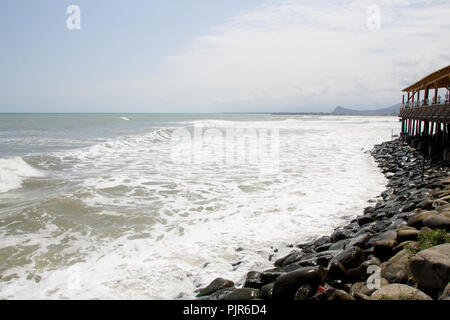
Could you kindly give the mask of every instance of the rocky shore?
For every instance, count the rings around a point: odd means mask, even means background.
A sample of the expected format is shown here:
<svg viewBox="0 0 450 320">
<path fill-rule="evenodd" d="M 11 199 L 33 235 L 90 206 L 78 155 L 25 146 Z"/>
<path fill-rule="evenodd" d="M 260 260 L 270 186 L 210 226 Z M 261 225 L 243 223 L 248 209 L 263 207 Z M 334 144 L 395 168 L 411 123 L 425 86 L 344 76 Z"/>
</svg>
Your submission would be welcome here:
<svg viewBox="0 0 450 320">
<path fill-rule="evenodd" d="M 447 166 L 439 160 L 429 161 L 424 165 L 423 158 L 420 153 L 401 140 L 397 139 L 377 145 L 370 152 L 389 181 L 379 200 L 346 225 L 338 228 L 330 236 L 322 236 L 308 243 L 298 244 L 294 250 L 287 255 L 275 261 L 273 269 L 248 272 L 244 285 L 238 289 L 232 280 L 217 278 L 205 288 L 196 291 L 198 299 L 213 300 L 250 300 L 254 299 L 285 300 L 450 300 L 450 174 Z"/>
</svg>

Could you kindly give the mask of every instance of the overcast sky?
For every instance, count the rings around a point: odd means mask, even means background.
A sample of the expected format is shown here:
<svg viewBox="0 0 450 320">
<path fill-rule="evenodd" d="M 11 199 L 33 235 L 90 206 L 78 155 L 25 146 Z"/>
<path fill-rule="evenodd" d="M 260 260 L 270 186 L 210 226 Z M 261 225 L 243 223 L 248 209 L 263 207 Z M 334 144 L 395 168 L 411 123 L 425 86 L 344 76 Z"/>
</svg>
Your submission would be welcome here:
<svg viewBox="0 0 450 320">
<path fill-rule="evenodd" d="M 385 107 L 401 102 L 401 89 L 431 72 L 450 64 L 450 2 L 425 0 L 315 1 L 288 0 L 280 1 L 246 0 L 132 0 L 39 0 L 2 0 L 0 4 L 0 112 L 235 112 L 330 111 L 337 105 L 361 109 Z M 65 12 L 69 5 L 78 5 L 81 10 L 81 30 L 68 30 L 65 24 L 70 15 Z"/>
</svg>

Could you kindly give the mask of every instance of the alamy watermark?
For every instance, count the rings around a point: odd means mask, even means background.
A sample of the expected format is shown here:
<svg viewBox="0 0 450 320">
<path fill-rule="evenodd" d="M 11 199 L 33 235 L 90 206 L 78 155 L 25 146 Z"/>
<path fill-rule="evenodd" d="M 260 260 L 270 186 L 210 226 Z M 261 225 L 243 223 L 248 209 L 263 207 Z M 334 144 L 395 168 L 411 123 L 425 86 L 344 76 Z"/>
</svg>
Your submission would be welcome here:
<svg viewBox="0 0 450 320">
<path fill-rule="evenodd" d="M 79 6 L 77 5 L 71 5 L 67 7 L 66 12 L 66 13 L 70 15 L 67 19 L 66 22 L 66 26 L 68 30 L 80 30 L 81 28 L 81 10 Z"/>
<path fill-rule="evenodd" d="M 279 128 L 206 128 L 200 120 L 194 124 L 193 131 L 183 128 L 176 129 L 172 133 L 171 160 L 176 163 L 188 165 L 199 165 L 203 166 L 214 165 L 247 165 L 259 169 L 259 173 L 264 175 L 271 174 L 278 174 L 280 157 L 279 132 Z"/>
<path fill-rule="evenodd" d="M 381 28 L 381 11 L 379 6 L 377 5 L 371 5 L 367 7 L 367 18 L 366 23 L 367 29 L 372 31 L 375 30 L 380 30 Z"/>
</svg>

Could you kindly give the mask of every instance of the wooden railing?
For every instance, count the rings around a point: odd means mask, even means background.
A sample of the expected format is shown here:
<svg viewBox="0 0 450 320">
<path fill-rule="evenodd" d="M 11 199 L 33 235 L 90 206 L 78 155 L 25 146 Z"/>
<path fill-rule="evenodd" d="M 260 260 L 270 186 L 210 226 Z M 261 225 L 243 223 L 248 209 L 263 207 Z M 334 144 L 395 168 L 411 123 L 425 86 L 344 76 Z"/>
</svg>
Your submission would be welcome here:
<svg viewBox="0 0 450 320">
<path fill-rule="evenodd" d="M 435 121 L 433 122 L 450 123 L 450 102 L 442 104 L 436 104 L 417 107 L 412 107 L 402 106 L 400 110 L 399 117 L 404 118 L 418 120 Z"/>
</svg>

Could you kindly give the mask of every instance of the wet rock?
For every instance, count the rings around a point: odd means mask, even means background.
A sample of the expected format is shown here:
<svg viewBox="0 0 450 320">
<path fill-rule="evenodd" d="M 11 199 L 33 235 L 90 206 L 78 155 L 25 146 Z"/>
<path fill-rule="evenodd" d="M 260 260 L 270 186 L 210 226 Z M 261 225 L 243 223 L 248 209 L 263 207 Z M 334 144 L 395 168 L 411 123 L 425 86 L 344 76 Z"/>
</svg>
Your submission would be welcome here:
<svg viewBox="0 0 450 320">
<path fill-rule="evenodd" d="M 253 271 L 251 271 L 247 273 L 246 278 L 244 285 L 244 287 L 251 288 L 260 289 L 263 285 L 264 284 L 261 276 L 261 272 Z"/>
<path fill-rule="evenodd" d="M 346 249 L 333 258 L 330 262 L 328 268 L 329 271 L 328 276 L 331 279 L 341 279 L 347 277 L 347 269 L 355 268 L 359 266 L 363 261 L 363 254 L 362 250 L 358 247 L 352 247 L 347 249 Z"/>
<path fill-rule="evenodd" d="M 411 259 L 410 266 L 411 272 L 418 285 L 424 288 L 433 289 L 442 289 L 447 285 L 450 280 L 450 243 L 445 243 L 419 252 Z"/>
<path fill-rule="evenodd" d="M 336 242 L 329 247 L 329 250 L 340 250 L 344 249 L 344 248 L 349 241 L 350 243 L 350 239 L 343 239 Z"/>
<path fill-rule="evenodd" d="M 210 295 L 197 298 L 200 300 L 219 300 L 223 297 L 235 290 L 237 289 L 234 287 L 230 287 L 228 288 L 224 288 L 219 290 L 215 292 Z"/>
<path fill-rule="evenodd" d="M 260 297 L 263 299 L 272 300 L 272 298 L 274 282 L 267 284 L 263 286 L 260 290 Z"/>
<path fill-rule="evenodd" d="M 302 285 L 297 291 L 295 295 L 294 300 L 306 300 L 312 296 L 314 290 L 312 286 L 308 284 L 304 285 Z"/>
<path fill-rule="evenodd" d="M 333 242 L 337 242 L 337 241 L 349 238 L 353 235 L 353 232 L 351 230 L 347 229 L 337 229 L 331 236 L 331 241 Z"/>
<path fill-rule="evenodd" d="M 261 278 L 264 284 L 267 284 L 273 282 L 280 276 L 284 273 L 280 272 L 281 268 L 275 268 L 273 269 L 266 270 L 261 273 Z"/>
<path fill-rule="evenodd" d="M 409 268 L 410 259 L 414 254 L 410 250 L 404 249 L 395 255 L 386 262 L 381 265 L 381 276 L 387 279 L 391 283 L 407 283 L 411 275 Z"/>
<path fill-rule="evenodd" d="M 427 295 L 419 290 L 403 284 L 389 284 L 375 291 L 370 297 L 371 300 L 433 300 Z"/>
<path fill-rule="evenodd" d="M 293 300 L 297 291 L 299 287 L 305 284 L 308 284 L 312 286 L 316 286 L 320 284 L 325 280 L 327 273 L 326 269 L 320 266 L 316 267 L 304 267 L 292 272 L 282 275 L 276 279 L 273 289 L 273 300 Z"/>
<path fill-rule="evenodd" d="M 339 300 L 356 300 L 351 295 L 344 291 L 339 289 L 331 288 L 327 288 L 326 290 L 313 296 L 310 300 L 315 300 L 319 301 L 324 300 L 330 301 Z"/>
<path fill-rule="evenodd" d="M 374 218 L 369 216 L 360 216 L 362 217 L 357 217 L 357 222 L 360 227 L 365 225 L 374 221 Z"/>
<path fill-rule="evenodd" d="M 371 234 L 369 233 L 363 233 L 351 239 L 346 245 L 346 247 L 351 247 L 356 246 L 362 249 L 364 249 L 367 247 L 367 243 L 370 238 L 371 238 Z"/>
<path fill-rule="evenodd" d="M 369 245 L 373 245 L 377 242 L 383 240 L 396 240 L 397 236 L 397 234 L 396 230 L 391 230 L 387 231 L 374 235 L 368 242 Z"/>
<path fill-rule="evenodd" d="M 207 287 L 203 288 L 198 291 L 197 297 L 201 297 L 209 295 L 221 289 L 225 288 L 234 287 L 234 283 L 233 281 L 222 278 L 217 278 L 211 282 Z"/>
<path fill-rule="evenodd" d="M 239 288 L 241 289 L 236 289 L 227 294 L 220 298 L 220 300 L 250 300 L 255 299 L 259 297 L 259 291 L 258 289 L 248 288 Z"/>
</svg>

